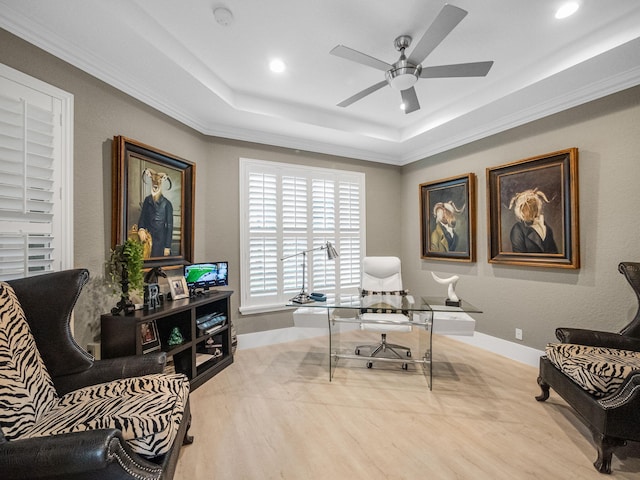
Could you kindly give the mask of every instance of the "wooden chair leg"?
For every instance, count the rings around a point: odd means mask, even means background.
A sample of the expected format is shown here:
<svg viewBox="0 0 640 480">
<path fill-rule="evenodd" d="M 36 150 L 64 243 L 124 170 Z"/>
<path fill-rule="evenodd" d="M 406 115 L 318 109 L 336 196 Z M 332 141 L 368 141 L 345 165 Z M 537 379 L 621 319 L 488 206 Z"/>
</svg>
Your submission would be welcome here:
<svg viewBox="0 0 640 480">
<path fill-rule="evenodd" d="M 612 456 L 614 452 L 618 447 L 626 445 L 626 441 L 622 439 L 611 437 L 593 432 L 593 438 L 596 444 L 598 456 L 593 465 L 599 473 L 611 474 L 611 466 Z"/>
<path fill-rule="evenodd" d="M 191 435 L 189 435 L 189 431 L 191 426 L 191 420 L 192 418 L 190 414 L 189 416 L 188 423 L 185 435 L 183 441 L 183 445 L 189 445 L 193 443 L 195 438 Z"/>
<path fill-rule="evenodd" d="M 535 397 L 536 400 L 542 402 L 542 401 L 546 401 L 549 397 L 550 386 L 539 376 L 537 379 L 537 382 L 541 389 L 541 393 L 540 395 Z"/>
</svg>

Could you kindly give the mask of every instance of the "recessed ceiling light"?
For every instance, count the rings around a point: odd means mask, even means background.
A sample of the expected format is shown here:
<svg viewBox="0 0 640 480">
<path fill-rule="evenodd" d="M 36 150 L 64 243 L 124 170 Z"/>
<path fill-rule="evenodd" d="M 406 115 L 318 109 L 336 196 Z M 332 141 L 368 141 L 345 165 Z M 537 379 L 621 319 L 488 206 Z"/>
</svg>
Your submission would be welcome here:
<svg viewBox="0 0 640 480">
<path fill-rule="evenodd" d="M 578 2 L 569 2 L 564 4 L 556 11 L 555 18 L 558 19 L 563 19 L 568 17 L 574 14 L 578 10 L 579 6 Z"/>
<path fill-rule="evenodd" d="M 270 62 L 269 66 L 271 71 L 275 73 L 281 73 L 285 71 L 286 70 L 286 66 L 284 62 L 280 59 L 274 59 Z"/>
<path fill-rule="evenodd" d="M 404 111 L 406 108 L 406 106 L 404 102 L 400 104 L 400 109 Z"/>
</svg>

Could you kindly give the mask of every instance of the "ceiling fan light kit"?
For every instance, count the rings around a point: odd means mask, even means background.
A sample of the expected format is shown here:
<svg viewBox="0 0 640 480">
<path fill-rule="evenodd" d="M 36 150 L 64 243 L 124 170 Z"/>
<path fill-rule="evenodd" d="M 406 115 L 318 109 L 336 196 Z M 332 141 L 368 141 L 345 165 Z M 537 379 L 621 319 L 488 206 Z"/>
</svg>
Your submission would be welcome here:
<svg viewBox="0 0 640 480">
<path fill-rule="evenodd" d="M 427 67 L 423 70 L 422 64 L 427 57 L 461 21 L 468 14 L 465 10 L 445 3 L 445 5 L 414 48 L 408 59 L 405 55 L 405 49 L 411 45 L 412 38 L 407 35 L 402 35 L 396 38 L 394 42 L 395 47 L 400 53 L 400 59 L 391 65 L 387 63 L 363 53 L 341 45 L 337 46 L 331 50 L 330 54 L 374 68 L 385 72 L 386 81 L 379 82 L 337 104 L 341 107 L 346 107 L 371 94 L 388 84 L 396 90 L 400 91 L 402 98 L 402 108 L 406 114 L 419 110 L 420 106 L 414 86 L 420 78 L 478 77 L 487 75 L 494 62 L 489 61 Z"/>
<path fill-rule="evenodd" d="M 405 90 L 413 86 L 417 81 L 420 76 L 421 66 L 414 66 L 409 65 L 402 67 L 393 69 L 386 72 L 386 77 L 390 86 L 399 91 Z"/>
<path fill-rule="evenodd" d="M 399 60 L 393 64 L 392 68 L 386 71 L 385 75 L 390 86 L 399 91 L 405 90 L 412 87 L 420 77 L 422 66 L 413 64 L 407 60 L 404 54 L 404 50 L 409 46 L 412 40 L 410 36 L 403 35 L 395 39 L 395 43 L 396 49 L 401 52 L 401 56 Z"/>
</svg>

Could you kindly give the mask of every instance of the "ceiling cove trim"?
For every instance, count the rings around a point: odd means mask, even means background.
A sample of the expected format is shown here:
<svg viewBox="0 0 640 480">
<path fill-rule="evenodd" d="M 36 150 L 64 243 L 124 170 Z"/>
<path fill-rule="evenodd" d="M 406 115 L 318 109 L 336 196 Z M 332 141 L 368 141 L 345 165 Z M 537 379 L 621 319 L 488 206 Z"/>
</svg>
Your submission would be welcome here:
<svg viewBox="0 0 640 480">
<path fill-rule="evenodd" d="M 402 166 L 402 158 L 398 155 L 388 155 L 368 149 L 360 149 L 351 147 L 347 147 L 335 144 L 280 135 L 248 129 L 219 125 L 215 125 L 201 132 L 201 133 L 211 136 L 284 148 L 343 157 L 350 159 L 368 161 L 398 166 Z"/>
<path fill-rule="evenodd" d="M 640 66 L 629 71 L 615 76 L 603 81 L 576 90 L 570 95 L 564 95 L 556 97 L 548 101 L 512 114 L 503 116 L 492 122 L 483 124 L 481 128 L 466 130 L 464 134 L 449 137 L 448 141 L 430 143 L 429 147 L 415 150 L 400 159 L 400 165 L 406 165 L 487 137 L 546 117 L 632 87 L 640 85 Z"/>
<path fill-rule="evenodd" d="M 81 57 L 71 53 L 71 46 L 52 31 L 47 41 L 39 33 L 44 27 L 14 11 L 12 18 L 19 18 L 19 22 L 14 22 L 5 16 L 0 17 L 0 26 L 10 32 L 123 92 L 203 134 L 231 139 L 295 149 L 402 166 L 539 119 L 640 84 L 640 67 L 636 66 L 602 81 L 592 83 L 567 94 L 563 94 L 512 114 L 499 116 L 491 123 L 475 123 L 482 127 L 458 129 L 458 124 L 467 122 L 474 116 L 474 112 L 470 112 L 467 119 L 456 119 L 422 135 L 435 136 L 439 130 L 454 130 L 465 133 L 445 134 L 446 140 L 434 140 L 425 148 L 418 148 L 407 152 L 407 143 L 398 143 L 397 154 L 387 154 L 369 149 L 362 149 L 258 131 L 204 122 L 186 113 L 179 107 L 166 102 L 160 97 L 152 94 L 142 86 L 138 85 L 116 66 L 97 59 L 90 51 L 84 50 Z M 619 48 L 636 48 L 640 42 L 636 39 Z M 234 92 L 229 88 L 227 99 L 233 99 Z M 392 132 L 382 141 L 388 141 L 394 137 Z M 50 41 L 51 37 L 56 39 L 55 44 Z M 626 58 L 630 64 L 634 64 L 633 60 Z M 225 101 L 224 95 L 219 97 Z M 23 26 L 30 25 L 30 29 Z"/>
</svg>

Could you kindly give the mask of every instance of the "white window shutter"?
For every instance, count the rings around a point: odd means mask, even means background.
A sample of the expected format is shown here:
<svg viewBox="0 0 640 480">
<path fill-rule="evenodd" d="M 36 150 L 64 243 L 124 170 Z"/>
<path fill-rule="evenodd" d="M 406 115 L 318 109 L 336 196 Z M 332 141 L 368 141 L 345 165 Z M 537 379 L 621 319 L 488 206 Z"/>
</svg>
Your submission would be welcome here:
<svg viewBox="0 0 640 480">
<path fill-rule="evenodd" d="M 70 267 L 71 261 L 72 238 L 68 238 L 72 227 L 63 223 L 72 219 L 70 197 L 72 185 L 64 185 L 67 191 L 62 194 L 64 171 L 69 172 L 71 163 L 68 131 L 70 120 L 66 114 L 72 106 L 72 96 L 3 65 L 0 65 L 0 164 L 0 279 L 5 280 L 29 276 Z"/>
<path fill-rule="evenodd" d="M 361 262 L 364 255 L 363 246 L 360 236 L 361 220 L 364 216 L 363 207 L 363 189 L 355 182 L 340 181 L 339 186 L 339 241 L 338 246 L 340 254 L 340 272 L 339 283 L 341 288 L 346 289 L 359 287 L 361 280 Z"/>
<path fill-rule="evenodd" d="M 256 297 L 277 294 L 278 257 L 277 242 L 277 179 L 275 175 L 252 173 L 249 179 L 249 229 L 250 233 L 249 248 L 249 287 L 250 295 Z"/>
<path fill-rule="evenodd" d="M 319 291 L 327 294 L 354 293 L 360 282 L 360 266 L 364 248 L 365 219 L 364 210 L 364 174 L 360 173 L 246 159 L 240 159 L 240 199 L 241 217 L 247 219 L 246 225 L 241 227 L 241 313 L 252 313 L 280 308 L 305 285 L 307 291 Z M 320 248 L 329 241 L 338 249 L 340 257 L 329 261 L 325 250 Z M 304 255 L 300 253 L 310 250 Z"/>
</svg>

